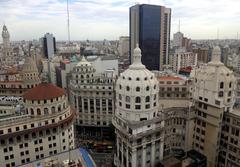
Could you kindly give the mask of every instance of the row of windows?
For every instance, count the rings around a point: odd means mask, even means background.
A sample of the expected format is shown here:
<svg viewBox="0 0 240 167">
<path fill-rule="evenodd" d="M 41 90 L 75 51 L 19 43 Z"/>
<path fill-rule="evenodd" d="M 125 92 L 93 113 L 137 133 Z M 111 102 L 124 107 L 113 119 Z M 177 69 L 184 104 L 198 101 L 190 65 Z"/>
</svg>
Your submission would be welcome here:
<svg viewBox="0 0 240 167">
<path fill-rule="evenodd" d="M 135 105 L 135 109 L 137 110 L 141 110 L 141 104 L 137 105 Z M 131 105 L 130 104 L 126 104 L 125 107 L 126 109 L 130 109 L 131 107 Z M 146 104 L 145 107 L 145 109 L 149 109 L 150 108 L 150 104 Z M 153 107 L 156 107 L 156 102 L 154 102 L 153 105 Z M 119 104 L 120 108 L 122 105 L 122 104 L 120 101 Z"/>
<path fill-rule="evenodd" d="M 135 103 L 141 103 L 142 101 L 142 100 L 140 99 L 145 99 L 138 96 L 136 97 L 135 98 Z M 130 96 L 126 96 L 125 99 L 126 102 L 129 103 L 131 102 L 131 100 Z M 143 100 L 143 101 L 148 102 L 150 102 L 150 96 L 147 96 L 146 95 L 145 100 Z M 122 96 L 123 95 L 119 94 L 119 100 L 122 100 Z M 156 100 L 156 95 L 154 95 L 154 100 Z"/>
<path fill-rule="evenodd" d="M 140 81 L 142 80 L 138 77 L 137 76 L 136 81 Z M 150 78 L 146 77 L 144 79 L 145 81 L 149 79 Z M 132 80 L 132 78 L 130 77 L 128 77 L 128 80 Z M 123 77 L 121 78 L 125 80 L 126 79 L 124 75 Z M 151 76 L 150 79 L 153 79 L 153 76 Z"/>
<path fill-rule="evenodd" d="M 131 87 L 130 89 L 130 86 L 126 86 L 126 91 L 130 91 Z M 140 92 L 140 87 L 136 87 L 135 91 L 136 89 L 136 92 Z M 150 87 L 148 86 L 144 89 L 147 91 L 151 90 L 150 89 Z M 119 85 L 119 89 L 122 89 L 122 85 Z M 155 84 L 153 88 L 156 89 L 156 85 Z"/>
<path fill-rule="evenodd" d="M 29 125 L 31 126 L 24 125 L 23 124 L 22 129 L 25 129 L 37 127 L 45 125 L 48 125 L 50 123 L 54 123 L 56 122 L 55 119 L 50 120 L 52 121 L 45 120 L 44 122 L 38 122 L 38 123 L 37 125 L 33 123 L 31 124 Z M 62 116 L 59 116 L 59 120 L 61 121 L 62 119 L 66 118 L 68 114 L 66 114 Z M 8 128 L 7 131 L 7 133 L 12 133 L 14 130 L 13 130 L 14 128 Z M 20 127 L 18 126 L 19 127 L 15 127 L 15 132 L 16 131 L 20 131 Z M 4 134 L 4 131 L 2 130 L 0 130 L 0 134 Z M 48 129 L 47 131 L 49 131 Z"/>
</svg>

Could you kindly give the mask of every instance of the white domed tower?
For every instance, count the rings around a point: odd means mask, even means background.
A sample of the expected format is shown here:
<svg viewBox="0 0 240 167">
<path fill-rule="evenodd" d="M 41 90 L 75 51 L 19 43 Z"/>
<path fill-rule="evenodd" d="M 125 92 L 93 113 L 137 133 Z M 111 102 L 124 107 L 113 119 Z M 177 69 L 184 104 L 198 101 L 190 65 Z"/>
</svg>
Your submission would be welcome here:
<svg viewBox="0 0 240 167">
<path fill-rule="evenodd" d="M 141 51 L 138 46 L 134 50 L 134 59 L 133 63 L 127 70 L 120 74 L 119 78 L 116 82 L 116 106 L 115 115 L 113 119 L 113 123 L 116 129 L 117 152 L 116 159 L 117 166 L 135 167 L 136 166 L 153 166 L 162 159 L 163 149 L 163 135 L 162 130 L 164 123 L 161 118 L 157 113 L 159 104 L 158 99 L 158 95 L 159 87 L 158 82 L 156 78 L 153 73 L 146 69 L 146 68 L 141 62 Z"/>
<path fill-rule="evenodd" d="M 212 60 L 208 64 L 204 65 L 199 68 L 192 71 L 191 75 L 194 79 L 193 86 L 193 98 L 195 105 L 195 124 L 193 129 L 193 133 L 190 133 L 190 138 L 194 137 L 191 143 L 189 139 L 190 146 L 207 156 L 208 166 L 216 166 L 217 159 L 218 155 L 219 143 L 221 130 L 223 117 L 225 112 L 232 112 L 233 107 L 234 103 L 234 96 L 235 78 L 233 72 L 226 67 L 224 65 L 220 60 L 221 54 L 221 50 L 218 46 L 213 48 L 212 55 Z"/>
</svg>

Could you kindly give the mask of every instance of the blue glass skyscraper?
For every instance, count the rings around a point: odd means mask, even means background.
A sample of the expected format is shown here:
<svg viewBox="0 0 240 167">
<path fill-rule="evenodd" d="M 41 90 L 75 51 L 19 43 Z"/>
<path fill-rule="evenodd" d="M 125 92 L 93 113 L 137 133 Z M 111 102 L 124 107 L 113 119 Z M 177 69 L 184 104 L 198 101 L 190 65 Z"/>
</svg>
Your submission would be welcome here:
<svg viewBox="0 0 240 167">
<path fill-rule="evenodd" d="M 130 62 L 132 62 L 132 58 L 134 47 L 135 49 L 137 42 L 142 51 L 142 63 L 150 70 L 162 70 L 164 64 L 168 64 L 169 60 L 168 53 L 169 55 L 170 37 L 170 33 L 171 13 L 171 9 L 161 6 L 145 4 L 137 4 L 137 5 L 130 7 L 130 47 Z"/>
</svg>

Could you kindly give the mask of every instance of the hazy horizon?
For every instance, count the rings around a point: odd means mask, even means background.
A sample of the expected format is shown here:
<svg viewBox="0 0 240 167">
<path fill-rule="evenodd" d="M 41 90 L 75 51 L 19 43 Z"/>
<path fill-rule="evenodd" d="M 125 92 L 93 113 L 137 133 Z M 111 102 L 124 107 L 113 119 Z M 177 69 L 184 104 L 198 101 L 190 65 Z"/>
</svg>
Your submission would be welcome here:
<svg viewBox="0 0 240 167">
<path fill-rule="evenodd" d="M 190 0 L 140 0 L 136 2 L 164 6 L 172 9 L 171 36 L 172 39 L 172 34 L 178 31 L 178 21 L 181 20 L 181 31 L 186 36 L 193 39 L 217 39 L 217 31 L 219 28 L 219 39 L 237 39 L 237 33 L 240 29 L 240 12 L 238 8 L 240 5 L 240 1 L 236 2 L 235 0 Z M 16 41 L 38 39 L 43 36 L 46 32 L 52 33 L 58 41 L 65 40 L 67 39 L 67 27 L 66 0 L 0 0 L 0 24 L 1 30 L 4 23 L 6 24 L 11 36 L 11 40 Z M 129 7 L 135 4 L 136 1 L 116 0 L 103 0 L 99 1 L 95 0 L 69 0 L 70 16 L 70 22 L 71 40 L 101 40 L 105 39 L 110 40 L 116 40 L 121 36 L 128 36 L 129 12 Z"/>
</svg>

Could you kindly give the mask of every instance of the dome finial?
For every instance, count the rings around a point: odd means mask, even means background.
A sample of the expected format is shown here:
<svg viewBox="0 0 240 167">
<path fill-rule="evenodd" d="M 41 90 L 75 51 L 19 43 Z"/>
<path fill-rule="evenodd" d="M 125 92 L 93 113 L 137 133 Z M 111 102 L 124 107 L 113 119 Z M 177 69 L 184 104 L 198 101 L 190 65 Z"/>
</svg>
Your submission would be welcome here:
<svg viewBox="0 0 240 167">
<path fill-rule="evenodd" d="M 133 62 L 131 66 L 131 68 L 144 68 L 146 67 L 142 64 L 141 59 L 142 55 L 141 54 L 141 49 L 140 49 L 138 44 L 136 44 L 136 48 L 134 49 L 133 58 Z"/>
</svg>

